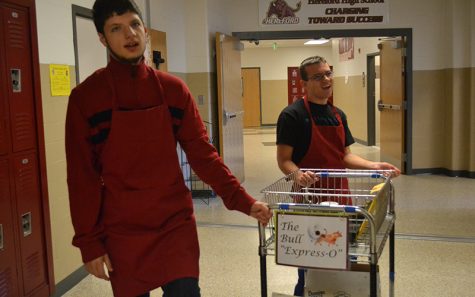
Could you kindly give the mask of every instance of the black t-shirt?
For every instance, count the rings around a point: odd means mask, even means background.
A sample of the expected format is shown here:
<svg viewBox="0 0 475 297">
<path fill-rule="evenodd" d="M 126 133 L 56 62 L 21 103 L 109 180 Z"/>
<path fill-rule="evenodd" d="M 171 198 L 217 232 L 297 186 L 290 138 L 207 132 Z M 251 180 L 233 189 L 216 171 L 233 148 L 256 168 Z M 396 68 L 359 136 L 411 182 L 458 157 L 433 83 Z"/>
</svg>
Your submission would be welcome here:
<svg viewBox="0 0 475 297">
<path fill-rule="evenodd" d="M 280 113 L 277 125 L 277 144 L 285 144 L 293 147 L 292 161 L 297 164 L 303 159 L 310 145 L 312 132 L 312 127 L 308 113 L 305 107 L 304 100 L 300 99 L 288 106 Z M 338 120 L 333 113 L 332 106 L 330 105 L 321 105 L 309 102 L 311 113 L 316 125 L 321 126 L 338 126 Z M 346 116 L 342 110 L 336 108 L 341 118 L 345 131 L 345 146 L 347 147 L 355 142 L 348 127 Z"/>
</svg>

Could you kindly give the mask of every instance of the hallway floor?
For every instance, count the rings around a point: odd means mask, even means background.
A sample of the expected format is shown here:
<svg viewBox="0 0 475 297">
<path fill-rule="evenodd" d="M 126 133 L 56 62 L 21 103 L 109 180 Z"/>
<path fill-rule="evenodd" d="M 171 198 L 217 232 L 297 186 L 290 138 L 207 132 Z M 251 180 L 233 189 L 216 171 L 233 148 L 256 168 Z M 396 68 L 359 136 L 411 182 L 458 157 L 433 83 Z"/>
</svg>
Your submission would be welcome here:
<svg viewBox="0 0 475 297">
<path fill-rule="evenodd" d="M 395 297 L 444 297 L 448 296 L 465 297 L 475 296 L 475 180 L 471 179 L 429 175 L 417 175 L 413 176 L 401 176 L 394 180 L 396 203 Z M 260 283 L 258 245 L 258 233 L 255 221 L 238 212 L 227 211 L 219 198 L 212 198 L 208 201 L 195 200 L 195 207 L 201 251 L 201 269 L 200 286 L 203 297 L 249 297 L 260 296 Z M 244 186 L 250 194 L 257 198 L 262 197 L 260 190 L 282 176 L 275 161 L 275 128 L 263 128 L 261 129 L 246 129 L 244 135 L 245 157 L 245 179 Z M 296 281 L 297 272 L 295 268 L 275 265 L 273 256 L 267 257 L 268 291 L 291 295 Z M 110 285 L 106 282 L 88 276 L 63 296 L 78 297 L 94 296 L 103 297 L 112 296 Z M 381 291 L 381 296 L 388 297 L 388 259 L 387 246 L 379 260 Z M 352 152 L 376 161 L 379 157 L 379 148 L 355 144 L 351 146 Z M 152 297 L 161 296 L 161 289 L 152 292 Z"/>
</svg>

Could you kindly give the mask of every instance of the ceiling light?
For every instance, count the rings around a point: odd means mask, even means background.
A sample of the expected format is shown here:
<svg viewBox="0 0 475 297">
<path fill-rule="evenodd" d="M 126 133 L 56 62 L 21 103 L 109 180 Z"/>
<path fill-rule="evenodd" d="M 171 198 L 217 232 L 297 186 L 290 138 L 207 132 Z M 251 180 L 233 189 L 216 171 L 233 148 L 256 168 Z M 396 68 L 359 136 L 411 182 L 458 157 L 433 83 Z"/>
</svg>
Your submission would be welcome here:
<svg viewBox="0 0 475 297">
<path fill-rule="evenodd" d="M 321 38 L 319 39 L 313 39 L 308 41 L 303 44 L 305 45 L 319 45 L 324 44 L 330 41 L 329 39 Z"/>
</svg>

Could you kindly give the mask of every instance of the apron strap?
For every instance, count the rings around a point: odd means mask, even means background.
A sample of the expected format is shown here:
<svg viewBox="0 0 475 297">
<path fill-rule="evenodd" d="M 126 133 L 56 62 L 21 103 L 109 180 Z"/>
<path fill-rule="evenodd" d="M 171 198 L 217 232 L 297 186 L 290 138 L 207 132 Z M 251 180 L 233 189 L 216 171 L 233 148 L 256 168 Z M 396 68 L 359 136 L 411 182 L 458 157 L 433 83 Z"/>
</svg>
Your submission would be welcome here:
<svg viewBox="0 0 475 297">
<path fill-rule="evenodd" d="M 307 97 L 304 97 L 304 104 L 307 111 L 309 115 L 312 125 L 316 125 L 315 121 L 313 121 L 313 116 L 311 112 L 310 105 L 308 101 Z M 336 108 L 332 103 L 328 102 L 326 103 L 331 106 L 333 114 L 334 114 L 337 119 L 339 123 L 339 125 L 343 125 L 342 120 L 340 114 L 338 113 Z M 317 116 L 318 115 L 315 115 L 315 120 Z"/>
<path fill-rule="evenodd" d="M 118 109 L 118 103 L 117 96 L 113 80 L 113 76 L 111 71 L 108 66 L 107 68 L 106 66 L 106 80 L 109 87 L 111 91 L 111 95 L 112 107 L 113 111 L 119 110 Z"/>
</svg>

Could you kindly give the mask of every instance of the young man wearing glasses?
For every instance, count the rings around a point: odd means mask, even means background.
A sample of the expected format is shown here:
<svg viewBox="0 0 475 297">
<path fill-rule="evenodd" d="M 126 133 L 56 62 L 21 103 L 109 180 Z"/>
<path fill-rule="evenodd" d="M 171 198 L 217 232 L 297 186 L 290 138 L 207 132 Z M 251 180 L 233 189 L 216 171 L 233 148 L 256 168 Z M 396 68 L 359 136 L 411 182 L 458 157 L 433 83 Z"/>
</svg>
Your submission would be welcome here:
<svg viewBox="0 0 475 297">
<path fill-rule="evenodd" d="M 277 156 L 278 166 L 284 174 L 289 174 L 303 168 L 316 168 L 339 169 L 349 168 L 354 169 L 393 170 L 396 177 L 401 171 L 390 163 L 369 161 L 351 153 L 349 146 L 355 142 L 349 129 L 346 117 L 342 110 L 332 105 L 328 100 L 333 91 L 333 74 L 328 64 L 324 58 L 319 56 L 314 56 L 306 59 L 300 65 L 301 84 L 306 89 L 306 96 L 286 107 L 280 114 L 277 125 Z M 304 187 L 316 183 L 316 178 L 312 172 L 299 171 L 297 182 Z M 299 268 L 299 279 L 294 292 L 294 296 L 303 296 L 304 282 L 304 270 Z M 334 184 L 335 188 L 347 188 L 346 180 L 341 179 L 339 184 Z"/>
</svg>

